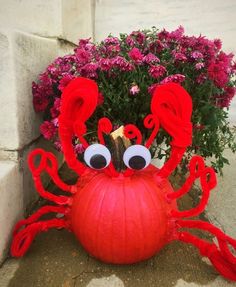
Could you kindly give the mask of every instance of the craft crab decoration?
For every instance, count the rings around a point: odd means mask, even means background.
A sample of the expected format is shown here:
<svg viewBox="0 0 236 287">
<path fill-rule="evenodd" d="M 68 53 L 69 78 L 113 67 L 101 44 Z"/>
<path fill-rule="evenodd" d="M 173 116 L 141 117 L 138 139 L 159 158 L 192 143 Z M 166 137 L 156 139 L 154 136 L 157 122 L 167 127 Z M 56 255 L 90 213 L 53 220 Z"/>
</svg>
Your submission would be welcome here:
<svg viewBox="0 0 236 287">
<path fill-rule="evenodd" d="M 53 228 L 65 228 L 72 231 L 87 251 L 92 255 L 105 262 L 120 264 L 134 263 L 149 258 L 159 251 L 166 244 L 174 240 L 178 240 L 192 244 L 197 247 L 202 255 L 208 257 L 214 266 L 222 275 L 231 280 L 236 280 L 236 258 L 232 251 L 236 249 L 236 240 L 228 236 L 210 223 L 198 220 L 189 219 L 203 212 L 207 204 L 210 192 L 216 185 L 216 177 L 213 168 L 205 166 L 203 159 L 199 156 L 194 156 L 190 161 L 188 178 L 179 190 L 174 191 L 168 180 L 169 176 L 179 163 L 187 147 L 191 144 L 192 134 L 191 116 L 192 106 L 191 97 L 180 85 L 173 83 L 157 86 L 151 104 L 151 113 L 144 120 L 144 126 L 152 131 L 149 139 L 142 146 L 142 135 L 138 128 L 131 124 L 124 127 L 125 136 L 136 142 L 124 151 L 123 159 L 127 169 L 121 172 L 117 172 L 111 160 L 111 153 L 105 145 L 104 135 L 112 132 L 112 123 L 106 118 L 100 119 L 98 125 L 98 136 L 100 143 L 89 145 L 84 137 L 86 130 L 85 122 L 92 114 L 96 108 L 98 95 L 98 87 L 94 81 L 81 77 L 71 81 L 62 94 L 61 113 L 59 119 L 59 133 L 62 144 L 66 162 L 79 176 L 78 182 L 72 186 L 65 184 L 58 176 L 56 159 L 54 155 L 41 149 L 34 150 L 29 156 L 29 167 L 32 173 L 36 188 L 41 196 L 56 204 L 52 206 L 48 205 L 41 208 L 27 219 L 18 222 L 14 231 L 11 252 L 13 256 L 19 257 L 25 254 L 37 233 Z M 172 136 L 172 149 L 171 156 L 160 170 L 150 164 L 151 158 L 149 149 L 159 129 L 159 125 Z M 189 191 L 195 179 L 199 179 L 202 189 L 202 196 L 199 204 L 190 210 L 182 211 L 178 210 L 176 201 Z M 44 189 L 40 177 L 41 172 L 47 172 L 58 187 L 69 194 L 68 196 L 58 196 L 50 193 Z M 77 136 L 85 148 L 84 158 L 87 165 L 79 161 L 74 152 L 72 141 L 73 136 Z M 190 233 L 187 228 L 204 230 L 216 237 L 218 244 L 204 240 Z M 46 220 L 38 220 L 47 213 L 59 213 L 63 217 Z M 35 162 L 36 156 L 40 156 L 40 162 L 36 167 Z"/>
</svg>

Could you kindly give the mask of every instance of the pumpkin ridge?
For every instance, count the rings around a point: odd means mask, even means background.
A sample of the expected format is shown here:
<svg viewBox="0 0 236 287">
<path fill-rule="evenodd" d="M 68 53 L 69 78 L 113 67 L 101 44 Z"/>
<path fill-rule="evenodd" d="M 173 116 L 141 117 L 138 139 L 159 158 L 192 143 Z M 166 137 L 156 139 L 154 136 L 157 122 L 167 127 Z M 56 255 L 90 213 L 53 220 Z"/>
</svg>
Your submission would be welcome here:
<svg viewBox="0 0 236 287">
<path fill-rule="evenodd" d="M 151 198 L 154 205 L 156 209 L 160 210 L 160 208 L 157 203 L 153 196 L 152 191 L 151 192 L 150 186 L 147 186 L 146 181 L 143 177 L 140 177 L 140 179 L 144 186 L 146 191 L 149 196 L 149 198 Z M 153 184 L 155 189 L 157 189 L 157 186 Z M 162 194 L 160 194 L 160 197 L 162 197 Z M 161 200 L 162 208 L 163 206 L 162 202 Z M 159 199 L 159 196 L 158 197 Z"/>
<path fill-rule="evenodd" d="M 151 201 L 152 206 L 156 209 L 159 207 L 154 203 L 155 201 L 151 195 L 149 194 L 151 193 L 150 190 L 150 186 L 147 186 L 146 182 L 141 176 L 140 178 L 141 179 L 140 181 L 142 184 L 144 188 L 145 196 L 149 198 L 150 199 L 149 203 L 149 205 Z M 153 226 L 153 221 L 154 223 L 153 218 L 151 223 L 150 221 L 150 225 Z M 148 241 L 149 241 L 146 237 L 145 244 L 145 246 Z M 142 208 L 139 209 L 142 210 Z M 159 238 L 155 239 L 158 240 L 158 239 Z M 150 250 L 150 247 L 149 248 Z"/>
<path fill-rule="evenodd" d="M 147 186 L 146 180 L 143 179 L 145 178 L 140 177 L 141 180 L 144 186 L 146 191 L 147 191 L 147 193 L 152 199 L 153 204 L 155 205 L 156 209 L 160 210 L 160 208 L 157 203 L 153 196 L 152 192 L 151 191 L 150 186 Z M 151 184 L 154 186 L 154 189 L 157 189 L 157 185 L 155 183 Z M 159 198 L 163 198 L 162 193 L 160 193 L 158 197 Z M 161 201 L 162 206 L 163 208 L 163 201 Z"/>
<path fill-rule="evenodd" d="M 117 185 L 115 192 L 112 187 L 114 187 L 113 185 L 113 181 L 111 180 L 109 180 L 108 188 L 110 197 L 108 197 L 109 205 L 111 208 L 110 217 L 106 216 L 109 228 L 109 231 L 107 239 L 108 239 L 106 243 L 107 247 L 107 255 L 108 253 L 107 260 L 110 262 L 115 262 L 113 259 L 116 252 L 114 254 L 113 249 L 113 233 L 114 217 L 116 209 L 115 211 L 115 209 L 117 202 L 117 195 L 118 191 L 117 190 Z M 112 201 L 110 200 L 110 198 L 114 198 L 116 200 Z"/>
<path fill-rule="evenodd" d="M 111 237 L 110 248 L 111 262 L 114 262 L 114 253 L 115 255 L 114 248 L 114 238 L 113 236 Z M 116 205 L 119 203 L 117 199 L 114 206 L 113 207 L 112 218 L 111 231 L 113 235 L 114 225 L 114 221 L 115 215 L 114 217 L 116 210 Z"/>
<path fill-rule="evenodd" d="M 135 196 L 138 208 L 139 212 L 138 213 L 140 221 L 140 223 L 142 231 L 142 235 L 143 241 L 142 239 L 143 244 L 142 245 L 142 250 L 140 247 L 138 259 L 139 261 L 142 260 L 142 255 L 145 251 L 146 246 L 145 248 L 146 243 L 145 236 L 143 221 L 143 215 L 141 205 L 140 196 Z M 135 190 L 135 195 L 138 191 Z M 134 190 L 134 188 L 131 189 Z"/>
<path fill-rule="evenodd" d="M 123 201 L 123 203 L 124 209 L 123 207 L 124 213 L 124 218 L 123 216 L 124 222 L 124 242 L 128 241 L 127 240 L 127 227 L 126 216 L 127 218 L 126 211 L 126 202 L 125 187 L 125 181 L 123 181 L 122 184 Z M 124 251 L 122 256 L 125 256 L 122 258 L 126 258 L 127 250 L 126 243 L 124 246 Z"/>
<path fill-rule="evenodd" d="M 151 187 L 153 186 L 154 189 L 157 189 L 156 185 L 154 183 L 148 186 L 146 180 L 142 177 L 140 177 L 147 195 L 151 200 L 152 203 L 156 210 L 161 214 L 163 213 L 159 211 L 165 210 L 163 202 L 163 198 L 162 193 L 157 194 L 158 199 L 158 203 L 156 200 L 153 196 Z M 165 230 L 165 233 L 167 233 L 167 230 Z M 157 235 L 157 241 L 158 239 L 158 233 Z M 158 192 L 159 189 L 155 191 Z M 159 219 L 157 218 L 157 220 L 161 220 Z M 162 236 L 164 235 L 163 233 Z M 163 237 L 162 240 L 163 242 Z"/>
<path fill-rule="evenodd" d="M 89 203 L 87 207 L 87 211 L 89 210 L 89 207 L 93 206 L 94 196 L 95 195 L 96 197 L 96 194 L 100 191 L 100 187 L 102 183 L 103 179 L 103 177 L 100 177 L 97 181 L 94 189 L 93 190 L 92 196 L 90 198 Z M 95 251 L 96 253 L 96 244 L 92 244 L 92 248 L 93 252 Z M 89 212 L 87 212 L 87 218 L 88 218 L 91 213 Z M 90 244 L 95 242 L 97 241 L 93 239 L 93 240 L 92 239 Z M 102 201 L 105 195 L 105 190 L 103 193 Z M 95 231 L 93 237 L 94 239 L 94 237 L 96 233 Z M 85 219 L 86 220 L 86 216 Z M 85 222 L 86 225 L 86 221 Z M 96 237 L 95 238 L 96 240 Z"/>
<path fill-rule="evenodd" d="M 103 250 L 99 248 L 100 238 L 99 236 L 98 238 L 100 226 L 101 225 L 101 221 L 99 219 L 95 233 L 96 235 L 95 240 L 96 238 L 95 243 L 96 241 L 95 248 L 97 255 L 95 256 L 101 259 L 104 257 L 102 255 L 101 257 L 100 251 Z M 100 199 L 100 204 L 98 214 L 98 218 L 101 218 L 102 208 L 104 204 L 105 198 L 108 193 L 110 189 L 109 190 L 110 185 L 110 181 L 109 180 L 109 184 L 107 184 L 105 189 L 101 200 Z"/>
<path fill-rule="evenodd" d="M 80 221 L 84 223 L 83 224 L 82 228 L 79 228 L 79 232 L 78 232 L 80 239 L 82 242 L 87 241 L 83 239 L 87 237 L 86 231 L 87 229 L 85 228 L 84 230 L 83 226 L 85 226 L 86 228 L 87 223 L 86 223 L 89 219 L 89 212 L 87 212 L 91 207 L 92 203 L 94 199 L 94 195 L 100 187 L 100 182 L 102 181 L 102 177 L 101 176 L 99 177 L 98 175 L 98 178 L 94 187 L 90 193 L 89 199 L 86 193 L 85 199 L 86 198 L 87 199 L 85 203 L 82 204 L 87 204 L 83 206 L 83 210 L 86 210 L 83 215 Z M 92 181 L 90 181 L 87 185 L 82 188 L 81 191 L 85 190 L 84 192 L 87 193 L 88 191 L 87 192 L 88 185 L 90 185 Z M 78 194 L 78 195 L 78 199 L 80 202 L 81 198 L 80 194 Z M 79 211 L 77 211 L 80 215 L 80 209 L 76 209 Z M 83 200 L 83 195 L 82 197 L 82 202 Z M 77 216 L 77 213 L 76 214 Z"/>
</svg>

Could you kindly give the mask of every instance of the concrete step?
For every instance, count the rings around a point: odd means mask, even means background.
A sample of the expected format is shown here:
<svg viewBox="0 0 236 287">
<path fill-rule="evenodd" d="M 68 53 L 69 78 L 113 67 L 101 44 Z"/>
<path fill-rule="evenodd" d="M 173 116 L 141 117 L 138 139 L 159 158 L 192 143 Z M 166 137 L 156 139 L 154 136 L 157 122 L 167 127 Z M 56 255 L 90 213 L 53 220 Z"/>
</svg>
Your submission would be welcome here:
<svg viewBox="0 0 236 287">
<path fill-rule="evenodd" d="M 59 168 L 63 161 L 63 156 L 57 152 L 55 150 L 49 142 L 41 138 L 24 149 L 20 151 L 15 151 L 9 152 L 5 157 L 5 153 L 0 151 L 0 156 L 5 159 L 10 154 L 11 160 L 0 160 L 0 266 L 5 257 L 6 258 L 11 240 L 13 225 L 25 215 L 25 211 L 30 208 L 32 203 L 38 200 L 38 194 L 35 188 L 31 173 L 28 167 L 27 159 L 30 152 L 34 149 L 39 147 L 54 153 L 58 160 Z M 47 173 L 43 173 L 41 178 L 44 185 L 46 187 L 51 179 Z"/>
<path fill-rule="evenodd" d="M 11 161 L 0 161 L 0 199 L 1 197 L 0 204 L 0 228 L 1 232 L 0 241 L 0 264 L 4 259 L 8 252 L 9 245 L 12 234 L 12 230 L 14 225 L 19 218 L 22 217 L 23 209 L 23 201 L 22 192 L 23 182 L 23 178 L 19 171 L 19 166 L 17 162 Z"/>
</svg>

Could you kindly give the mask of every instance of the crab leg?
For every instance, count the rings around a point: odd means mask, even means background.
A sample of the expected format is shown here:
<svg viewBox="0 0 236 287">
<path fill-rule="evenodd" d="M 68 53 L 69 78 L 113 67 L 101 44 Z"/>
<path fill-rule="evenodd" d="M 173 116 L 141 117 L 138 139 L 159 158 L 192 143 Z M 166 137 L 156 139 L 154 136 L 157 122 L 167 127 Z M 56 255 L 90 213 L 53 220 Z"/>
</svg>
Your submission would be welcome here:
<svg viewBox="0 0 236 287">
<path fill-rule="evenodd" d="M 35 185 L 35 187 L 41 196 L 57 204 L 62 205 L 68 204 L 69 206 L 71 203 L 71 198 L 67 196 L 57 196 L 52 194 L 45 190 L 40 176 L 43 171 L 47 172 L 51 177 L 55 184 L 64 191 L 68 192 L 73 193 L 73 186 L 68 185 L 66 184 L 59 178 L 58 173 L 58 167 L 57 162 L 55 156 L 51 153 L 47 152 L 42 149 L 36 149 L 29 154 L 28 161 L 29 167 L 32 173 Z M 40 161 L 37 167 L 34 163 L 34 162 L 37 156 L 40 156 Z"/>
<path fill-rule="evenodd" d="M 202 190 L 202 196 L 200 201 L 198 205 L 195 207 L 189 210 L 184 211 L 174 210 L 171 212 L 172 216 L 180 218 L 185 217 L 190 217 L 198 215 L 203 212 L 208 202 L 210 194 L 210 192 L 216 185 L 216 177 L 214 169 L 210 167 L 207 167 L 201 172 L 200 179 Z"/>
<path fill-rule="evenodd" d="M 215 268 L 226 278 L 233 281 L 236 281 L 236 257 L 231 250 L 230 252 L 229 246 L 231 246 L 235 253 L 236 250 L 236 240 L 223 233 L 220 229 L 213 225 L 207 222 L 196 220 L 178 220 L 176 225 L 180 228 L 193 228 L 203 230 L 209 232 L 216 237 L 219 244 L 219 246 L 212 242 L 209 242 L 185 231 L 178 231 L 178 240 L 191 244 L 197 247 L 202 255 L 208 257 Z"/>
<path fill-rule="evenodd" d="M 183 185 L 179 190 L 168 194 L 167 196 L 169 200 L 177 199 L 181 197 L 187 193 L 191 188 L 195 180 L 201 176 L 201 174 L 205 167 L 204 161 L 202 157 L 200 156 L 193 156 L 191 159 L 189 166 L 189 171 L 190 173 L 187 179 Z"/>
<path fill-rule="evenodd" d="M 13 239 L 11 247 L 11 252 L 12 256 L 17 257 L 21 257 L 26 253 L 35 237 L 39 232 L 46 231 L 51 228 L 64 228 L 69 229 L 69 225 L 65 218 L 59 219 L 56 218 L 44 221 L 38 221 L 39 218 L 44 215 L 51 212 L 64 214 L 64 216 L 68 213 L 68 208 L 61 206 L 44 206 L 37 211 L 28 218 L 22 220 L 17 223 L 14 229 L 13 235 Z M 25 227 L 22 229 L 23 225 Z"/>
</svg>

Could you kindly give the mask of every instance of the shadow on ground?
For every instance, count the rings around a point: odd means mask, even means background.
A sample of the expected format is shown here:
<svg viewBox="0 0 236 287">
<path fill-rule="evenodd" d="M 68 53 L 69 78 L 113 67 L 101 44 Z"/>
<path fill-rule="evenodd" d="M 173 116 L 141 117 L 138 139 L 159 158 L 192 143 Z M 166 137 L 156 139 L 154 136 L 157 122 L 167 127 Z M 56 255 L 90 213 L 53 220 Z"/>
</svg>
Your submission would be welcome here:
<svg viewBox="0 0 236 287">
<path fill-rule="evenodd" d="M 180 278 L 186 282 L 194 282 L 200 285 L 206 285 L 217 277 L 215 270 L 202 259 L 195 248 L 189 245 L 179 242 L 175 242 L 165 247 L 159 254 L 148 260 L 137 264 L 124 266 L 105 264 L 89 256 L 78 242 L 73 234 L 63 230 L 51 230 L 38 236 L 32 245 L 28 253 L 20 261 L 19 267 L 10 282 L 9 287 L 85 287 L 94 278 L 107 277 L 114 274 L 123 281 L 125 287 L 152 287 L 157 286 L 168 287 L 175 286 L 177 282 Z M 194 205 L 192 198 L 188 194 L 180 204 L 182 208 L 189 208 Z M 67 175 L 69 181 L 73 178 L 72 174 Z M 62 177 L 65 178 L 65 173 Z"/>
</svg>

